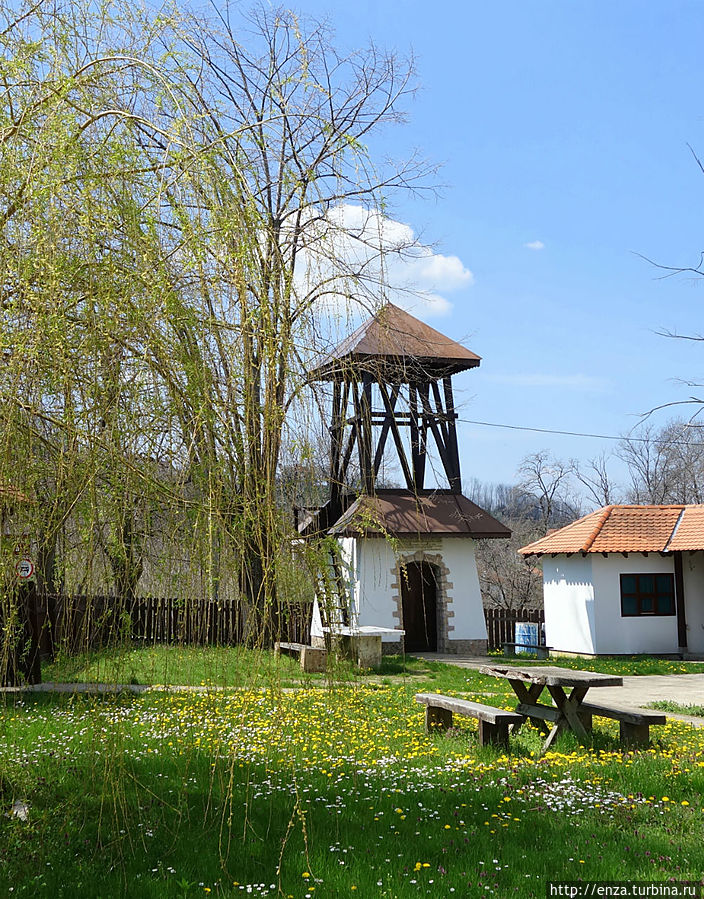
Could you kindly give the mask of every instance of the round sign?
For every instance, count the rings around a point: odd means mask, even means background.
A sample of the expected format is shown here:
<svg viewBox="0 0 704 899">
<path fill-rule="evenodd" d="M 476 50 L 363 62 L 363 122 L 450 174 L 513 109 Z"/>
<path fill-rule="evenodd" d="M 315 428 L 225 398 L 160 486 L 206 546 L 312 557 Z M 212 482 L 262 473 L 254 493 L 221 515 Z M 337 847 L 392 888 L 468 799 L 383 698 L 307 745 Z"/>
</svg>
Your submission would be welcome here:
<svg viewBox="0 0 704 899">
<path fill-rule="evenodd" d="M 16 566 L 16 572 L 19 579 L 25 580 L 29 579 L 34 575 L 35 567 L 31 560 L 26 558 L 19 561 Z"/>
</svg>

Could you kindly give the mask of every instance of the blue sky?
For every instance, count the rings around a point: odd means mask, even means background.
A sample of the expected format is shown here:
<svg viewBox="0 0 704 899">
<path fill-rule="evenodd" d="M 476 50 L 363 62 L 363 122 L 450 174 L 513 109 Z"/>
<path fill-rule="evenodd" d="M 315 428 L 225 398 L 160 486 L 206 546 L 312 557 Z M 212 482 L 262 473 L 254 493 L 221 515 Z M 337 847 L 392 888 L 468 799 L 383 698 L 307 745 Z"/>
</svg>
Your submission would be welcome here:
<svg viewBox="0 0 704 899">
<path fill-rule="evenodd" d="M 448 256 L 457 256 L 474 276 L 442 293 L 452 306 L 443 316 L 420 316 L 440 330 L 463 341 L 483 358 L 482 367 L 457 379 L 464 419 L 614 435 L 630 430 L 641 414 L 660 404 L 685 398 L 693 392 L 676 379 L 704 380 L 704 346 L 660 337 L 657 330 L 701 333 L 704 283 L 683 276 L 665 279 L 637 253 L 668 265 L 694 265 L 703 247 L 704 178 L 686 144 L 704 154 L 703 40 L 704 6 L 701 2 L 476 2 L 362 1 L 340 4 L 300 0 L 299 11 L 329 18 L 342 48 L 352 48 L 372 39 L 381 46 L 415 53 L 421 90 L 409 109 L 410 122 L 384 135 L 384 145 L 402 156 L 415 146 L 443 165 L 439 179 L 447 186 L 436 200 L 400 202 L 393 214 Z M 546 448 L 559 457 L 591 458 L 614 447 L 614 442 L 498 430 L 465 424 L 460 428 L 463 475 L 489 481 L 512 481 L 522 456 Z M 655 418 L 663 424 L 673 412 Z"/>
</svg>

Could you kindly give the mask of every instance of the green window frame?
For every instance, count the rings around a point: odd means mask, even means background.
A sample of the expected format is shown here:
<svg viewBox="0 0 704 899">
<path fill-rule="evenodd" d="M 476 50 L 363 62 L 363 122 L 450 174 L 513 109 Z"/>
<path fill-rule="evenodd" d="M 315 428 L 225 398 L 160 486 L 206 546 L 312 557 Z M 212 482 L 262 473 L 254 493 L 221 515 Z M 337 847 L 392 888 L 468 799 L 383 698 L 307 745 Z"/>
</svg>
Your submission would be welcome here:
<svg viewBox="0 0 704 899">
<path fill-rule="evenodd" d="M 674 575 L 670 573 L 634 574 L 620 574 L 621 617 L 651 617 L 674 616 L 676 612 L 674 586 Z"/>
</svg>

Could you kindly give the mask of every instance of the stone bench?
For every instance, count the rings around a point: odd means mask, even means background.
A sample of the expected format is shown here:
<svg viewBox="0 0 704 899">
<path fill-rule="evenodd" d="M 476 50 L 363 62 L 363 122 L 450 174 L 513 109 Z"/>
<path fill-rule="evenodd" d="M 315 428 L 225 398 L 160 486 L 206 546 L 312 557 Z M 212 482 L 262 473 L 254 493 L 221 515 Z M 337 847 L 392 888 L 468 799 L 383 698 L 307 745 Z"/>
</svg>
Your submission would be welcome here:
<svg viewBox="0 0 704 899">
<path fill-rule="evenodd" d="M 472 701 L 436 694 L 416 694 L 416 701 L 426 706 L 425 723 L 427 731 L 447 729 L 452 726 L 453 714 L 476 718 L 479 723 L 479 742 L 482 746 L 490 744 L 508 748 L 508 727 L 523 722 L 522 716 L 514 712 L 499 709 Z"/>
<path fill-rule="evenodd" d="M 622 743 L 633 745 L 647 745 L 649 741 L 649 729 L 651 725 L 664 725 L 667 720 L 665 715 L 658 711 L 633 707 L 604 706 L 588 703 L 581 703 L 579 715 L 586 730 L 592 730 L 592 716 L 604 717 L 620 721 L 620 738 Z"/>
<path fill-rule="evenodd" d="M 276 657 L 282 654 L 299 657 L 301 670 L 307 673 L 316 673 L 326 671 L 327 653 L 325 649 L 313 647 L 302 643 L 282 642 L 276 642 L 274 649 Z"/>
</svg>

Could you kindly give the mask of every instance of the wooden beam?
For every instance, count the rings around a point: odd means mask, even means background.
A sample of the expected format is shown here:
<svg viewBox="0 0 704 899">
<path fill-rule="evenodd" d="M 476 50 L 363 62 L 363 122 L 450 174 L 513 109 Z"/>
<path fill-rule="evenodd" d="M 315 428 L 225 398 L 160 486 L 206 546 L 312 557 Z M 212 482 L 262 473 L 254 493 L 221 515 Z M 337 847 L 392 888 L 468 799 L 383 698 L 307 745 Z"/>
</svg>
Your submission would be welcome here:
<svg viewBox="0 0 704 899">
<path fill-rule="evenodd" d="M 424 490 L 424 480 L 426 459 L 425 432 L 419 425 L 418 402 L 418 393 L 416 384 L 409 384 L 409 399 L 410 421 L 411 447 L 414 487 L 416 491 Z"/>
<path fill-rule="evenodd" d="M 392 403 L 386 390 L 386 386 L 381 382 L 378 383 L 379 391 L 386 410 L 392 435 L 395 443 L 398 456 L 404 475 L 408 489 L 414 490 L 414 482 L 413 475 L 409 466 L 405 450 L 394 414 L 395 401 Z"/>
<path fill-rule="evenodd" d="M 457 486 L 457 492 L 461 492 L 461 475 L 459 454 L 457 437 L 456 424 L 457 415 L 454 408 L 454 402 L 452 388 L 451 378 L 447 375 L 443 380 L 443 384 L 445 399 L 445 409 L 448 416 L 447 431 L 447 443 L 448 451 L 452 461 L 453 470 L 456 474 Z"/>
<path fill-rule="evenodd" d="M 441 433 L 429 401 L 430 385 L 426 382 L 417 386 L 424 414 L 424 422 L 433 434 L 444 469 L 452 491 L 456 493 L 461 492 L 461 487 L 459 474 L 454 467 Z"/>
<path fill-rule="evenodd" d="M 372 411 L 372 425 L 381 426 L 382 429 L 377 441 L 374 458 L 374 470 L 375 478 L 378 473 L 382 459 L 389 431 L 391 427 L 391 418 L 397 418 L 396 406 L 400 392 L 400 387 L 397 385 L 393 385 L 390 400 L 391 408 L 391 412 L 387 411 L 383 413 Z"/>
<path fill-rule="evenodd" d="M 360 465 L 363 489 L 366 494 L 371 495 L 374 491 L 374 478 L 372 454 L 372 447 L 373 439 L 371 421 L 372 395 L 372 376 L 367 373 L 362 373 L 363 383 L 362 390 L 359 396 L 361 417 L 361 427 L 359 439 Z"/>
<path fill-rule="evenodd" d="M 342 450 L 343 428 L 342 387 L 340 380 L 335 380 L 333 387 L 333 394 L 331 424 L 330 432 L 331 436 L 329 476 L 330 480 L 330 490 L 331 510 L 337 510 L 341 486 L 339 479 L 340 458 Z"/>
</svg>

